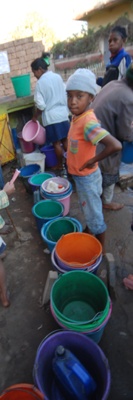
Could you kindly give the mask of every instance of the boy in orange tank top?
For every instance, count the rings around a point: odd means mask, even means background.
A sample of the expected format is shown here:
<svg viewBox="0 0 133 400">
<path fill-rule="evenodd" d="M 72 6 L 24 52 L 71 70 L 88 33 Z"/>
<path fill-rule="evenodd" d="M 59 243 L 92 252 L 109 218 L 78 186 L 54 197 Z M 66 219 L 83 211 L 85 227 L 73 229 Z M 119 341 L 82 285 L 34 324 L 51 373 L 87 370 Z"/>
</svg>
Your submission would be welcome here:
<svg viewBox="0 0 133 400">
<path fill-rule="evenodd" d="M 103 248 L 103 254 L 105 251 L 105 236 L 106 226 L 104 219 L 102 208 L 101 193 L 102 195 L 102 178 L 100 170 L 97 163 L 111 154 L 121 150 L 122 146 L 118 140 L 111 136 L 109 132 L 102 128 L 93 111 L 93 109 L 89 109 L 89 107 L 96 94 L 97 89 L 96 84 L 96 76 L 88 69 L 82 69 L 75 70 L 75 73 L 71 75 L 67 82 L 66 87 L 68 102 L 68 106 L 73 116 L 68 135 L 67 162 L 68 171 L 72 176 L 75 183 L 80 205 L 84 215 L 86 223 L 85 231 L 96 236 L 101 243 Z M 100 142 L 104 145 L 104 149 L 98 154 L 96 154 L 96 145 Z"/>
</svg>

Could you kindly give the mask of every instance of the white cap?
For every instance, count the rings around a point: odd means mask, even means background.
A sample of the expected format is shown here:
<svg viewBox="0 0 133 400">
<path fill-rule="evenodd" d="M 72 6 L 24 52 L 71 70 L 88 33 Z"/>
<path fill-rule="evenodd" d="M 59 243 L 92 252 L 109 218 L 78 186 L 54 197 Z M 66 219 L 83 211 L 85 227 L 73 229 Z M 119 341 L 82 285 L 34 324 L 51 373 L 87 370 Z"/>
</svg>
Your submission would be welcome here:
<svg viewBox="0 0 133 400">
<path fill-rule="evenodd" d="M 91 70 L 83 68 L 79 68 L 70 76 L 66 84 L 66 91 L 76 90 L 86 92 L 93 95 L 96 95 L 97 92 L 96 77 L 95 75 Z"/>
</svg>

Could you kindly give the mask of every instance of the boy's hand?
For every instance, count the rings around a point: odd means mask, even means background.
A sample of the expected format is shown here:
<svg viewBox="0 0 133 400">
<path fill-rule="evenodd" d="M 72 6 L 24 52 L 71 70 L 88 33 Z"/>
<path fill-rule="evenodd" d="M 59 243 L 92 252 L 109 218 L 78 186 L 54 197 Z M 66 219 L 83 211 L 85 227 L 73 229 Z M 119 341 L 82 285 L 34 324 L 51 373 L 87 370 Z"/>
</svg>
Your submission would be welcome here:
<svg viewBox="0 0 133 400">
<path fill-rule="evenodd" d="M 82 165 L 79 169 L 79 171 L 81 171 L 85 169 L 86 168 L 90 169 L 94 168 L 96 164 L 93 160 L 94 159 L 90 160 Z"/>
<path fill-rule="evenodd" d="M 9 182 L 8 182 L 4 185 L 3 189 L 6 193 L 8 196 L 12 194 L 15 190 L 15 188 L 14 184 L 13 184 Z"/>
</svg>

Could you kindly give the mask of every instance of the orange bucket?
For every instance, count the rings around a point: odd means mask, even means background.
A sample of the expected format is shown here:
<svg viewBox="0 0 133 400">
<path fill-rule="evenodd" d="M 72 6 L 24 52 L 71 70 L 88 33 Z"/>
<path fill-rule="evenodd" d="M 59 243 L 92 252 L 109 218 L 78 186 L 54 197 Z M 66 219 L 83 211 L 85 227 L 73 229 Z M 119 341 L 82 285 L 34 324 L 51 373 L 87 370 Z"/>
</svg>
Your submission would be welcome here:
<svg viewBox="0 0 133 400">
<path fill-rule="evenodd" d="M 3 400 L 40 400 L 44 400 L 44 396 L 35 386 L 28 384 L 24 384 L 17 384 L 9 387 L 1 394 L 0 399 Z"/>
<path fill-rule="evenodd" d="M 102 251 L 102 246 L 98 239 L 97 239 L 93 236 L 86 233 L 80 232 L 74 232 L 62 236 L 58 241 L 56 244 L 55 248 L 55 252 L 58 264 L 62 267 L 63 266 L 69 266 L 69 265 L 76 268 L 80 266 L 88 266 L 94 264 L 98 257 L 101 255 Z"/>
</svg>

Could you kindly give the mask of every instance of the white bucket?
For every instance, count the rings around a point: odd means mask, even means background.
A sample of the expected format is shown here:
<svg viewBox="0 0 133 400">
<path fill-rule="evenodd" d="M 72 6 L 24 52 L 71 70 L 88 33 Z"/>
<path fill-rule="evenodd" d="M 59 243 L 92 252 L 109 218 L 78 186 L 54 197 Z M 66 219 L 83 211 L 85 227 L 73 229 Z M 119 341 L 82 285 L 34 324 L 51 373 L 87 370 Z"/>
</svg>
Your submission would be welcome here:
<svg viewBox="0 0 133 400">
<path fill-rule="evenodd" d="M 43 154 L 39 152 L 31 152 L 33 153 L 23 154 L 24 160 L 25 165 L 34 164 L 34 163 L 40 165 L 41 171 L 42 172 L 46 171 L 45 170 L 45 158 L 46 158 L 45 154 Z"/>
</svg>

